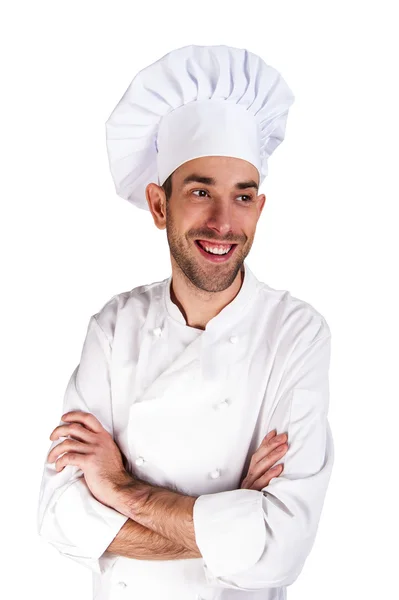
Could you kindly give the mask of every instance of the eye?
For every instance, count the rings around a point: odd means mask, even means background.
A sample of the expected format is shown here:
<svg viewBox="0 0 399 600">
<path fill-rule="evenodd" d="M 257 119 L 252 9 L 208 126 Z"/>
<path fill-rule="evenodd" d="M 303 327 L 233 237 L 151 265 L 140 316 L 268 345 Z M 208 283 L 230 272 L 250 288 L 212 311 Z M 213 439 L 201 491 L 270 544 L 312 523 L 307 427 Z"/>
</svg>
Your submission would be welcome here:
<svg viewBox="0 0 399 600">
<path fill-rule="evenodd" d="M 202 192 L 209 193 L 205 190 L 203 189 L 196 189 L 198 190 L 193 190 L 192 194 L 193 193 L 198 192 Z"/>
<path fill-rule="evenodd" d="M 240 195 L 236 198 L 245 198 L 247 199 L 239 202 L 245 203 L 249 203 L 253 201 L 253 196 L 251 195 Z M 194 194 L 197 192 L 204 192 L 205 194 L 209 194 L 208 193 L 206 190 L 202 189 L 195 189 L 197 190 L 192 190 L 193 195 Z M 198 196 L 197 194 L 197 197 L 205 197 L 203 196 Z"/>
</svg>

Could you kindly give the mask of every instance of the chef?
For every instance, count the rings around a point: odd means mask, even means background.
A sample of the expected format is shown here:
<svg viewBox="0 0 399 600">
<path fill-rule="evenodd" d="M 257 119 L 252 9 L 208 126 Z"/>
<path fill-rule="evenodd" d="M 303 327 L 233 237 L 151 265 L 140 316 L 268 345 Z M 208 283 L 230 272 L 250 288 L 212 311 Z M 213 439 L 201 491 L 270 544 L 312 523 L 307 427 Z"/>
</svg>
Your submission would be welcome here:
<svg viewBox="0 0 399 600">
<path fill-rule="evenodd" d="M 106 122 L 106 134 L 109 163 L 117 194 L 139 208 L 149 210 L 157 228 L 166 230 L 172 269 L 170 277 L 117 294 L 90 318 L 80 360 L 67 385 L 60 424 L 50 433 L 52 444 L 45 463 L 38 509 L 38 533 L 62 554 L 92 570 L 94 599 L 185 600 L 284 600 L 289 586 L 297 579 L 314 543 L 334 460 L 334 446 L 328 419 L 329 395 L 330 329 L 324 317 L 310 304 L 258 280 L 246 262 L 266 197 L 258 191 L 267 173 L 267 160 L 284 138 L 288 111 L 295 98 L 280 74 L 249 50 L 222 45 L 206 46 L 190 45 L 170 52 L 137 74 Z M 142 260 L 151 248 L 150 238 L 142 249 Z"/>
</svg>

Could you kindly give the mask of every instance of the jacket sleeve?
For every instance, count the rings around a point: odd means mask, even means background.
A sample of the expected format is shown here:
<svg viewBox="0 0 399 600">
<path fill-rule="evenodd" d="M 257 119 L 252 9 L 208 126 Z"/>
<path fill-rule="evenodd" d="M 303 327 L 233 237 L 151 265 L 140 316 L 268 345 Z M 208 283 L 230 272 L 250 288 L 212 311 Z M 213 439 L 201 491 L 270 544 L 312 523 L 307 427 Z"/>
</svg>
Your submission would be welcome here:
<svg viewBox="0 0 399 600">
<path fill-rule="evenodd" d="M 301 351 L 293 352 L 279 389 L 278 400 L 268 432 L 277 427 L 277 434 L 287 430 L 289 449 L 277 463 L 284 462 L 283 472 L 260 491 L 241 489 L 199 496 L 194 504 L 193 515 L 196 541 L 204 561 L 204 569 L 207 581 L 222 587 L 240 590 L 253 590 L 271 587 L 288 586 L 296 580 L 313 546 L 334 460 L 334 448 L 332 435 L 327 416 L 329 403 L 330 330 L 325 322 L 324 333 L 303 345 Z"/>
<path fill-rule="evenodd" d="M 40 536 L 51 544 L 62 554 L 86 566 L 96 573 L 103 573 L 115 560 L 115 556 L 104 552 L 128 518 L 115 510 L 97 501 L 91 493 L 85 481 L 82 470 L 78 466 L 68 465 L 60 472 L 56 471 L 55 464 L 46 462 L 42 478 L 37 516 L 38 532 Z M 73 410 L 79 410 L 94 414 L 108 432 L 112 434 L 112 417 L 109 367 L 111 347 L 94 314 L 90 319 L 82 351 L 80 363 L 73 372 L 66 389 L 63 405 L 63 414 Z M 62 437 L 52 443 L 46 455 L 55 446 L 68 438 Z"/>
</svg>

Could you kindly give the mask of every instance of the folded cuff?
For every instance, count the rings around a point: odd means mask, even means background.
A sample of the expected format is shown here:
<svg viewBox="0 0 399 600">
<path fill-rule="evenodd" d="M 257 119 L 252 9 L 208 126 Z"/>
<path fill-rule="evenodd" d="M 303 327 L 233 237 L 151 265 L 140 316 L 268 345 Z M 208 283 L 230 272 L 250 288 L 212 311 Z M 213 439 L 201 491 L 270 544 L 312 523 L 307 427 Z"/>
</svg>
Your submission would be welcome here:
<svg viewBox="0 0 399 600">
<path fill-rule="evenodd" d="M 94 498 L 83 479 L 79 478 L 67 487 L 58 498 L 54 497 L 50 507 L 48 506 L 43 519 L 40 531 L 40 535 L 55 547 L 63 554 L 87 566 L 97 573 L 102 573 L 107 567 L 109 560 L 99 560 L 128 518 L 112 508 L 104 505 Z"/>
<path fill-rule="evenodd" d="M 205 563 L 207 577 L 211 573 L 215 578 L 235 574 L 250 568 L 257 562 L 263 553 L 266 541 L 266 533 L 262 503 L 263 494 L 255 490 L 240 489 L 199 496 L 193 506 L 193 519 L 196 541 Z"/>
</svg>

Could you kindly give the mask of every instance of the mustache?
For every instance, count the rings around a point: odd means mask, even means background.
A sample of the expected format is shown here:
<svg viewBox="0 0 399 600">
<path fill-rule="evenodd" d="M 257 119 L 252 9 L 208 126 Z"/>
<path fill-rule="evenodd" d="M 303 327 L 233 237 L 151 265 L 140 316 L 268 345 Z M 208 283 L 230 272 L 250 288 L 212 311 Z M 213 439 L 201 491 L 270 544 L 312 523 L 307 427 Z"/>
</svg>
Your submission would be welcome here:
<svg viewBox="0 0 399 600">
<path fill-rule="evenodd" d="M 199 232 L 194 235 L 192 234 L 191 233 L 190 238 L 194 240 L 201 240 L 201 239 L 215 242 L 216 244 L 217 242 L 224 243 L 237 244 L 246 240 L 235 240 L 232 236 L 228 236 L 223 238 L 219 238 L 215 236 L 215 234 L 208 232 Z"/>
</svg>

